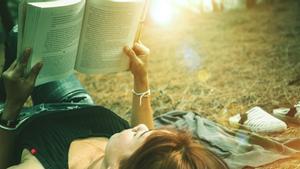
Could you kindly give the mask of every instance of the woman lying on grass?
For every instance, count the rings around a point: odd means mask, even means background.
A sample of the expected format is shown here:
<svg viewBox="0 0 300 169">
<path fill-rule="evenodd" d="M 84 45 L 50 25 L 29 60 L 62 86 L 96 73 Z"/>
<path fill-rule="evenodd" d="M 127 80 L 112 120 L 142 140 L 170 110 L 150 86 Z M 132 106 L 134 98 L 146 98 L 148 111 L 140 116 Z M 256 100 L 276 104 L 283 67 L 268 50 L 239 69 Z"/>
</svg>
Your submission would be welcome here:
<svg viewBox="0 0 300 169">
<path fill-rule="evenodd" d="M 25 69 L 32 50 L 26 49 L 21 60 L 16 60 L 13 64 L 5 63 L 6 67 L 2 75 L 5 90 L 0 93 L 3 108 L 1 116 L 0 141 L 0 168 L 21 169 L 63 169 L 67 168 L 74 169 L 191 169 L 217 169 L 228 168 L 226 164 L 214 154 L 206 149 L 186 132 L 174 129 L 154 129 L 147 69 L 147 61 L 149 54 L 149 49 L 140 43 L 136 43 L 132 49 L 127 47 L 123 49 L 130 59 L 130 70 L 133 76 L 133 83 L 132 116 L 131 127 L 127 122 L 111 111 L 103 107 L 94 105 L 91 98 L 73 75 L 66 79 L 45 84 L 34 88 L 35 79 L 42 68 L 42 63 L 36 64 L 29 73 L 25 73 Z M 24 103 L 31 94 L 34 105 L 32 108 L 23 108 Z M 30 119 L 22 118 L 30 114 Z M 27 119 L 21 121 L 16 119 Z"/>
</svg>

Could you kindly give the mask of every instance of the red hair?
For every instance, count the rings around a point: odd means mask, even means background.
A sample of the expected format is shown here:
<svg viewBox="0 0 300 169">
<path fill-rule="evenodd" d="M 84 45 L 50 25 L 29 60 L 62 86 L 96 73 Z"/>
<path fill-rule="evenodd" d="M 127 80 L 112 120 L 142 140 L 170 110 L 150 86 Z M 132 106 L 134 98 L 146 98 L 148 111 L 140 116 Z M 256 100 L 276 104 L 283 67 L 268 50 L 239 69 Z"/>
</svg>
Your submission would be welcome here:
<svg viewBox="0 0 300 169">
<path fill-rule="evenodd" d="M 228 168 L 225 162 L 207 149 L 194 139 L 193 139 L 191 135 L 186 132 L 181 130 L 167 129 L 161 130 L 156 130 L 146 139 L 144 144 L 140 148 L 134 152 L 134 154 L 127 159 L 122 160 L 120 164 L 120 169 L 203 169 L 226 169 Z"/>
</svg>

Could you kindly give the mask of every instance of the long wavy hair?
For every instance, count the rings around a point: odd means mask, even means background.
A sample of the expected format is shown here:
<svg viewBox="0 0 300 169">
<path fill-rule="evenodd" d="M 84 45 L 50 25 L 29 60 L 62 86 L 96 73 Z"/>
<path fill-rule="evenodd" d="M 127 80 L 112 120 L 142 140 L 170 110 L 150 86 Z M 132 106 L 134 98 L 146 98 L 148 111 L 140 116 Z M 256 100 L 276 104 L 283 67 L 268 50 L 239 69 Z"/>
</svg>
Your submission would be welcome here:
<svg viewBox="0 0 300 169">
<path fill-rule="evenodd" d="M 210 151 L 193 138 L 191 134 L 181 130 L 169 129 L 160 129 L 152 132 L 150 136 L 146 139 L 144 143 L 139 149 L 135 151 L 133 155 L 126 159 L 123 159 L 120 163 L 119 169 L 229 169 L 225 162 Z"/>
</svg>

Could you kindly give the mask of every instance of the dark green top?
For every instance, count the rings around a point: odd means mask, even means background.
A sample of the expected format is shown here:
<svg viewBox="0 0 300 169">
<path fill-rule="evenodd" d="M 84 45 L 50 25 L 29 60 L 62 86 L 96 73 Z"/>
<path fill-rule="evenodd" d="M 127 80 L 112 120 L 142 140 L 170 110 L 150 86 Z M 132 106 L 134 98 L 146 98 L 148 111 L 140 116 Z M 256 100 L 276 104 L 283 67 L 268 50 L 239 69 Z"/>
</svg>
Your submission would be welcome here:
<svg viewBox="0 0 300 169">
<path fill-rule="evenodd" d="M 34 154 L 36 157 L 46 169 L 68 169 L 68 153 L 71 142 L 77 139 L 92 137 L 105 137 L 109 138 L 114 134 L 130 127 L 129 126 L 128 122 L 121 118 L 110 110 L 100 106 L 92 106 L 88 107 L 64 111 L 50 112 L 43 112 L 38 115 L 31 117 L 29 122 L 23 127 L 18 139 L 17 148 L 18 157 L 20 158 L 22 150 L 25 148 L 30 151 L 34 149 L 37 151 Z"/>
</svg>

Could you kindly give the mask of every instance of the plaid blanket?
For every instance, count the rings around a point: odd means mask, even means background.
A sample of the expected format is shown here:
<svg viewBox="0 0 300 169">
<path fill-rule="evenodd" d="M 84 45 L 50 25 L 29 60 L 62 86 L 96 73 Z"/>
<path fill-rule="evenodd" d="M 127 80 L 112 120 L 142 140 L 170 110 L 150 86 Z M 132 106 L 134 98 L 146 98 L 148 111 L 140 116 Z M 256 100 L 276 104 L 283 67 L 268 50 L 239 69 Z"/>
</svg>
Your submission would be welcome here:
<svg viewBox="0 0 300 169">
<path fill-rule="evenodd" d="M 228 164 L 229 168 L 236 169 L 247 167 L 257 167 L 268 164 L 281 159 L 292 158 L 300 158 L 300 138 L 291 139 L 283 141 L 276 140 L 262 136 L 255 133 L 239 129 L 231 130 L 207 119 L 197 114 L 192 112 L 176 111 L 172 111 L 155 118 L 155 123 L 156 127 L 170 126 L 181 129 L 189 130 L 193 135 L 196 138 L 210 150 L 224 160 Z"/>
</svg>

